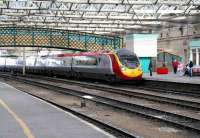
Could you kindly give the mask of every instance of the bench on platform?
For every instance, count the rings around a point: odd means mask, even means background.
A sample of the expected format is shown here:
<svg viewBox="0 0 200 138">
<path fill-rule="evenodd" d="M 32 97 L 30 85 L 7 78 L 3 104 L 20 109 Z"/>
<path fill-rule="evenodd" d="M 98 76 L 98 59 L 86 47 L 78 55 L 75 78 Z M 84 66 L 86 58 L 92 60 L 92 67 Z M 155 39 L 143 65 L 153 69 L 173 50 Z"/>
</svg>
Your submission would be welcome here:
<svg viewBox="0 0 200 138">
<path fill-rule="evenodd" d="M 193 75 L 200 75 L 200 66 L 194 66 L 192 70 L 193 70 Z"/>
</svg>

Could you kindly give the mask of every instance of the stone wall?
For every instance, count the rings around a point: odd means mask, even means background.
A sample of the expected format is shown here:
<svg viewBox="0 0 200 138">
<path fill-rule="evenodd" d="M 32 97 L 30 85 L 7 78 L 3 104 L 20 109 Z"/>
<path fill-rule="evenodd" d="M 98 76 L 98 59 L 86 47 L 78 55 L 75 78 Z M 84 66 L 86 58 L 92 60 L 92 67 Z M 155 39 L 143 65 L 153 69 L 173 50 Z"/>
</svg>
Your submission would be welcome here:
<svg viewBox="0 0 200 138">
<path fill-rule="evenodd" d="M 158 42 L 158 48 L 178 55 L 182 57 L 182 62 L 187 63 L 189 60 L 189 43 L 191 39 L 200 38 L 200 24 L 192 26 L 191 25 L 180 27 L 171 28 L 163 29 L 164 30 L 160 31 L 160 34 Z"/>
</svg>

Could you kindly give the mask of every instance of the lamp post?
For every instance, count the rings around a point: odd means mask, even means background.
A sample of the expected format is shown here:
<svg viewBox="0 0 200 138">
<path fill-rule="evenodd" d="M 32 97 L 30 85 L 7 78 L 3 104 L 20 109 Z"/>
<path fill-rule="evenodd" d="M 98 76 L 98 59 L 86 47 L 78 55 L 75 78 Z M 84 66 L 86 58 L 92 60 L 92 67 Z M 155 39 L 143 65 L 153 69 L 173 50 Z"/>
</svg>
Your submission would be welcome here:
<svg viewBox="0 0 200 138">
<path fill-rule="evenodd" d="M 25 51 L 25 47 L 23 47 L 23 77 L 25 74 L 25 68 L 26 64 Z"/>
</svg>

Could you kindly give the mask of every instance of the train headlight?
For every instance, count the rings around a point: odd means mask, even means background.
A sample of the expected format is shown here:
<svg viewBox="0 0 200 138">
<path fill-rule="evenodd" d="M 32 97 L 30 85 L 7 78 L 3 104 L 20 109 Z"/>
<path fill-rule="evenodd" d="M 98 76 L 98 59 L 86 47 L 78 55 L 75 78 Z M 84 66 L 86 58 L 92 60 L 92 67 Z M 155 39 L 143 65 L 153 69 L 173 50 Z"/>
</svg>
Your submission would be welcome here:
<svg viewBox="0 0 200 138">
<path fill-rule="evenodd" d="M 121 70 L 124 71 L 126 70 L 126 67 L 125 66 L 121 66 Z"/>
</svg>

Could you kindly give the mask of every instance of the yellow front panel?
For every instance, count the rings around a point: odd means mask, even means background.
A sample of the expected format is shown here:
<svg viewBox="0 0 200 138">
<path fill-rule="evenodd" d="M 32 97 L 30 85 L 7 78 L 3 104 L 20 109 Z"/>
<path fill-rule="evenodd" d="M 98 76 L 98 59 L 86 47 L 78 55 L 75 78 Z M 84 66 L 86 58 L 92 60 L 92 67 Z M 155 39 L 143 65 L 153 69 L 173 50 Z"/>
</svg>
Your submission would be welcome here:
<svg viewBox="0 0 200 138">
<path fill-rule="evenodd" d="M 126 67 L 123 65 L 122 64 L 119 59 L 117 55 L 115 53 L 114 55 L 117 61 L 121 68 L 122 73 L 126 76 L 129 77 L 134 77 L 132 78 L 140 76 L 143 72 L 142 71 L 140 66 L 135 69 L 130 69 Z"/>
</svg>

